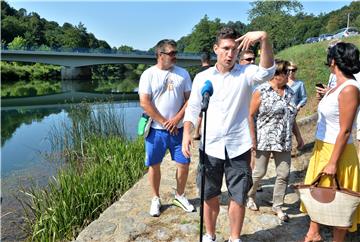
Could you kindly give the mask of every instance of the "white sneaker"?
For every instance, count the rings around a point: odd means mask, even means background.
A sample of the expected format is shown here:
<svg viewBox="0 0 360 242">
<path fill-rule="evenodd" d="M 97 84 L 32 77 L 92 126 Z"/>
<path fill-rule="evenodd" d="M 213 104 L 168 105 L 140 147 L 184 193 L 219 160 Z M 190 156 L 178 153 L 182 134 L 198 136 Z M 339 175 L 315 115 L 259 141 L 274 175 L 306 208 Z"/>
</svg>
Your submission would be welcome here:
<svg viewBox="0 0 360 242">
<path fill-rule="evenodd" d="M 228 242 L 242 242 L 242 240 L 240 239 L 231 240 L 231 238 L 229 238 Z"/>
<path fill-rule="evenodd" d="M 249 197 L 246 205 L 247 208 L 253 211 L 258 211 L 259 209 L 255 202 L 255 200 L 253 198 Z"/>
<path fill-rule="evenodd" d="M 214 238 L 210 235 L 208 234 L 204 234 L 202 237 L 202 241 L 205 242 L 215 242 L 216 240 L 216 238 Z"/>
<path fill-rule="evenodd" d="M 185 211 L 187 212 L 191 212 L 195 211 L 195 209 L 193 205 L 189 203 L 188 199 L 184 195 L 179 195 L 175 194 L 175 197 L 173 201 L 173 204 L 181 208 Z"/>
<path fill-rule="evenodd" d="M 150 212 L 149 212 L 151 216 L 156 217 L 158 217 L 160 215 L 160 211 L 161 205 L 160 198 L 156 196 L 154 197 L 153 198 L 151 202 Z"/>
</svg>

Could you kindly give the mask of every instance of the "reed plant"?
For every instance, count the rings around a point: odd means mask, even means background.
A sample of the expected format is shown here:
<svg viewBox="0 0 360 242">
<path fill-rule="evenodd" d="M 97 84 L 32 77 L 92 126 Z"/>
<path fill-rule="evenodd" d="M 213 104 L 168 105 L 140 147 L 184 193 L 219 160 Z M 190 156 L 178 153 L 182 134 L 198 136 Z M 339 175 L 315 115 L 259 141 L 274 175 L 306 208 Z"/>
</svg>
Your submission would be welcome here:
<svg viewBox="0 0 360 242">
<path fill-rule="evenodd" d="M 121 114 L 121 110 L 116 110 L 116 107 L 110 99 L 106 105 L 99 103 L 90 103 L 85 100 L 81 103 L 72 105 L 68 112 L 68 116 L 72 122 L 61 122 L 59 126 L 53 126 L 49 135 L 49 141 L 54 152 L 61 150 L 66 161 L 74 161 L 79 165 L 84 154 L 84 146 L 92 136 L 103 137 L 114 135 L 125 139 L 124 132 L 124 118 Z"/>
<path fill-rule="evenodd" d="M 131 141 L 124 138 L 118 125 L 120 121 L 116 119 L 111 110 L 99 109 L 94 110 L 90 106 L 82 104 L 82 109 L 76 106 L 71 114 L 72 120 L 71 130 L 67 125 L 62 140 L 67 143 L 63 144 L 64 152 L 68 161 L 65 167 L 59 170 L 57 176 L 52 178 L 46 188 L 39 188 L 33 187 L 23 192 L 29 197 L 29 201 L 21 201 L 25 211 L 27 224 L 29 231 L 29 238 L 33 241 L 55 241 L 72 240 L 77 236 L 81 229 L 95 219 L 112 203 L 133 185 L 144 173 L 145 169 L 143 160 L 144 154 L 143 139 L 139 138 Z M 62 139 L 58 136 L 58 141 Z"/>
</svg>

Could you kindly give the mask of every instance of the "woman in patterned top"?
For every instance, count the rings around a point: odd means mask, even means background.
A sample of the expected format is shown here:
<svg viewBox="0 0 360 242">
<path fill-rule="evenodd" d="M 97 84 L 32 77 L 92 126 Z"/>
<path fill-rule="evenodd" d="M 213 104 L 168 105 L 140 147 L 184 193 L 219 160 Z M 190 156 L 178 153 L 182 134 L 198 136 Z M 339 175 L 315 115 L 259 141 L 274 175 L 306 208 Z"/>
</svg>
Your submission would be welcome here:
<svg viewBox="0 0 360 242">
<path fill-rule="evenodd" d="M 258 210 L 255 200 L 256 191 L 260 181 L 266 173 L 271 152 L 275 161 L 277 174 L 273 194 L 273 203 L 272 210 L 278 217 L 282 221 L 287 221 L 289 218 L 287 214 L 283 212 L 281 207 L 283 204 L 290 171 L 292 140 L 292 133 L 295 134 L 299 148 L 303 147 L 303 141 L 295 119 L 297 109 L 293 99 L 294 91 L 287 85 L 289 61 L 276 60 L 276 71 L 274 77 L 268 82 L 261 85 L 254 91 L 250 105 L 249 123 L 251 136 L 253 145 L 253 152 L 256 152 L 255 167 L 252 175 L 253 185 L 248 195 L 247 207 L 252 210 Z"/>
</svg>

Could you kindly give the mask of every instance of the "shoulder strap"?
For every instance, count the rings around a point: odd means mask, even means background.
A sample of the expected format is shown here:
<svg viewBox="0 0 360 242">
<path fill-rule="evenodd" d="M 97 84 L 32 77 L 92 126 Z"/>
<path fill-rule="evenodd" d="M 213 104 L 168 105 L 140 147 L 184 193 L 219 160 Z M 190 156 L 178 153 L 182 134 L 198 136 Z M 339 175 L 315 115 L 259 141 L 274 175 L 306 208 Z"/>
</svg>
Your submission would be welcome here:
<svg viewBox="0 0 360 242">
<path fill-rule="evenodd" d="M 357 87 L 359 89 L 360 87 L 357 81 L 350 79 L 352 80 L 348 80 L 346 81 L 342 84 L 341 85 L 335 92 L 338 92 L 339 95 L 341 91 L 347 86 L 351 85 Z"/>
</svg>

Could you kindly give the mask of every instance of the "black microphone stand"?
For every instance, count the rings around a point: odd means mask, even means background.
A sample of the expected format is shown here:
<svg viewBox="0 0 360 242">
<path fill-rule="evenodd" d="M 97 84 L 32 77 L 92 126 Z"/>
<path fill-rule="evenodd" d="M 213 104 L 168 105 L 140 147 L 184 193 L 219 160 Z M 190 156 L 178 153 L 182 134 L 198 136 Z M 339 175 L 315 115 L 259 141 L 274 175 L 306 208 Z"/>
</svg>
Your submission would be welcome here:
<svg viewBox="0 0 360 242">
<path fill-rule="evenodd" d="M 198 241 L 202 242 L 203 228 L 204 205 L 204 198 L 205 178 L 205 163 L 204 165 L 205 159 L 205 151 L 206 135 L 206 131 L 207 113 L 208 103 L 205 104 L 205 106 L 203 102 L 201 109 L 201 110 L 203 114 L 204 125 L 202 139 L 202 146 L 200 164 L 199 162 L 201 178 L 200 183 L 201 184 L 200 191 L 200 240 Z"/>
</svg>

